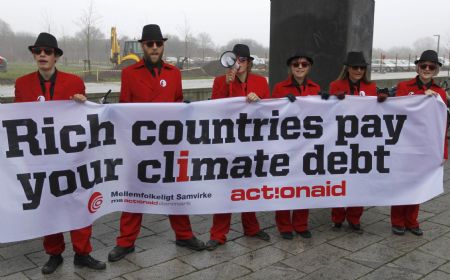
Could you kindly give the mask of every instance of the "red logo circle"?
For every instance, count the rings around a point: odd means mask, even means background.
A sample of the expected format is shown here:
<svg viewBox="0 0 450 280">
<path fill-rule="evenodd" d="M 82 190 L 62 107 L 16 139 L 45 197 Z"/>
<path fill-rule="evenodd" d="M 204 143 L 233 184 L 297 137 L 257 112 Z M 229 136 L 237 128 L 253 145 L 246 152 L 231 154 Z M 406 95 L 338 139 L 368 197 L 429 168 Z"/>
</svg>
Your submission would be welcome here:
<svg viewBox="0 0 450 280">
<path fill-rule="evenodd" d="M 88 209 L 90 213 L 95 213 L 100 207 L 103 202 L 103 197 L 101 193 L 99 192 L 94 192 L 90 198 L 88 204 Z"/>
</svg>

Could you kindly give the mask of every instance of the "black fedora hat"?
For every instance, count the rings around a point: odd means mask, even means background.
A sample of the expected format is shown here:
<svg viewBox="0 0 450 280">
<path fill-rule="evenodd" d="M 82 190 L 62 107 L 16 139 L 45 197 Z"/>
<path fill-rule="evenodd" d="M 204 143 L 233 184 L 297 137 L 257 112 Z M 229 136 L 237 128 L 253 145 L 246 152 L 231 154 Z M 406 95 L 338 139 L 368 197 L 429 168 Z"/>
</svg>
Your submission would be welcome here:
<svg viewBox="0 0 450 280">
<path fill-rule="evenodd" d="M 138 42 L 149 41 L 165 41 L 168 39 L 163 37 L 159 25 L 155 24 L 148 24 L 143 27 L 141 39 L 137 41 L 140 41 Z"/>
<path fill-rule="evenodd" d="M 58 47 L 57 39 L 52 35 L 48 33 L 43 32 L 38 35 L 34 45 L 28 47 L 28 48 L 31 52 L 34 47 L 47 47 L 52 48 L 55 50 L 55 54 L 58 56 L 62 56 L 63 55 L 63 51 L 59 48 Z"/>
<path fill-rule="evenodd" d="M 359 52 L 348 52 L 346 60 L 343 64 L 347 66 L 364 66 L 364 67 L 368 65 L 364 57 L 363 52 L 357 51 Z"/>
<path fill-rule="evenodd" d="M 236 55 L 240 57 L 246 57 L 250 59 L 250 60 L 254 60 L 254 57 L 250 56 L 250 51 L 248 46 L 244 44 L 238 44 L 234 45 L 232 52 Z"/>
<path fill-rule="evenodd" d="M 311 55 L 301 52 L 296 52 L 293 56 L 289 57 L 286 62 L 287 66 L 290 66 L 290 64 L 292 61 L 292 60 L 300 58 L 304 58 L 309 61 L 309 62 L 312 66 L 313 64 L 314 63 L 312 58 Z"/>
<path fill-rule="evenodd" d="M 433 50 L 425 50 L 421 55 L 419 59 L 414 62 L 416 65 L 420 62 L 424 61 L 428 61 L 436 63 L 440 66 L 442 66 L 442 63 L 440 62 L 439 61 L 437 52 Z"/>
</svg>

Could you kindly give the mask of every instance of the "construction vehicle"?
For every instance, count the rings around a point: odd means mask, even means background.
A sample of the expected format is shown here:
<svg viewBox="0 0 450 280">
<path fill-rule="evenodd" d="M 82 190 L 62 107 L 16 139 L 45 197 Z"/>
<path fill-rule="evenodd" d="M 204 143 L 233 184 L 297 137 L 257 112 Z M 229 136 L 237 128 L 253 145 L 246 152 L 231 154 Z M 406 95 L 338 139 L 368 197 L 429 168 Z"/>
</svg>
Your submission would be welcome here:
<svg viewBox="0 0 450 280">
<path fill-rule="evenodd" d="M 116 27 L 111 27 L 111 49 L 110 60 L 114 65 L 114 69 L 122 69 L 139 61 L 140 61 L 143 55 L 143 52 L 139 42 L 135 40 L 131 41 L 124 41 L 123 53 L 121 54 L 121 50 L 116 31 Z"/>
</svg>

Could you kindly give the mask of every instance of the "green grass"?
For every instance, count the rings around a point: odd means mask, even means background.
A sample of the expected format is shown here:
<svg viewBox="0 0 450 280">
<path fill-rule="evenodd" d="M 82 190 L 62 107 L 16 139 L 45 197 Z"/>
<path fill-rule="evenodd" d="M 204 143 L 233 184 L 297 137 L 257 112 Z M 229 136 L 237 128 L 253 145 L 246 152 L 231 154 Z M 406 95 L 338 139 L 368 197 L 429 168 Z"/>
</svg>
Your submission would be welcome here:
<svg viewBox="0 0 450 280">
<path fill-rule="evenodd" d="M 5 83 L 14 83 L 15 79 L 26 74 L 37 71 L 37 68 L 36 63 L 8 63 L 7 73 L 1 72 L 0 73 L 0 83 L 4 82 Z M 76 66 L 68 66 L 58 65 L 57 63 L 57 69 L 66 72 L 73 72 L 82 71 L 83 69 L 82 67 Z"/>
<path fill-rule="evenodd" d="M 15 80 L 19 77 L 27 74 L 33 72 L 37 71 L 36 63 L 8 63 L 8 71 L 5 73 L 0 71 L 0 84 L 14 84 Z M 65 66 L 60 63 L 57 63 L 57 68 L 58 70 L 79 75 L 82 79 L 85 76 L 80 72 L 84 70 L 83 66 L 77 65 L 71 65 Z M 120 73 L 116 75 L 100 75 L 100 82 L 120 82 Z M 102 66 L 98 68 L 94 65 L 92 68 L 92 77 L 95 77 L 97 69 L 102 70 L 108 69 L 107 66 Z M 213 77 L 205 76 L 201 76 L 197 77 L 183 77 L 183 79 L 191 80 L 200 79 L 207 79 Z"/>
</svg>

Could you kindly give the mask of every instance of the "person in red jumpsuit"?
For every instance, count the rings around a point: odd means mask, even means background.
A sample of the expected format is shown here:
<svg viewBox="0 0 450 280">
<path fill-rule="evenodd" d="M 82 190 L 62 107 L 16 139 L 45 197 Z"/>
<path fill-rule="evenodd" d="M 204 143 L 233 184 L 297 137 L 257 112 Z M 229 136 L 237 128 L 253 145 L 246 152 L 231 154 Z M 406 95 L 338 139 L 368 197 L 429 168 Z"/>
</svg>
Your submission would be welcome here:
<svg viewBox="0 0 450 280">
<path fill-rule="evenodd" d="M 276 84 L 272 92 L 272 98 L 279 98 L 288 97 L 291 101 L 295 101 L 295 96 L 319 95 L 320 90 L 320 86 L 309 79 L 308 75 L 311 70 L 313 64 L 313 60 L 310 55 L 306 55 L 300 51 L 293 56 L 287 59 L 288 72 L 289 74 L 287 79 Z M 275 217 L 277 226 L 282 238 L 291 240 L 294 236 L 293 231 L 297 232 L 302 238 L 311 238 L 312 234 L 308 229 L 308 222 L 309 210 L 307 209 L 292 210 L 292 219 L 290 210 L 280 210 L 275 212 Z"/>
<path fill-rule="evenodd" d="M 348 54 L 342 70 L 338 78 L 329 85 L 329 92 L 331 95 L 335 95 L 340 99 L 346 98 L 345 95 L 372 96 L 377 96 L 376 84 L 368 79 L 367 63 L 362 52 L 349 52 Z M 358 233 L 363 233 L 360 222 L 364 207 L 341 207 L 339 208 L 332 208 L 332 220 L 334 224 L 333 229 L 338 231 L 342 226 L 343 222 L 347 219 L 350 229 Z M 379 96 L 378 101 L 383 101 Z"/>
<path fill-rule="evenodd" d="M 270 96 L 268 84 L 266 78 L 252 73 L 251 72 L 253 57 L 250 56 L 250 51 L 248 46 L 243 44 L 236 44 L 233 48 L 233 52 L 237 58 L 236 62 L 239 68 L 232 67 L 222 76 L 216 77 L 213 84 L 212 95 L 211 99 L 246 96 L 248 102 L 256 102 Z M 213 215 L 213 224 L 210 230 L 210 239 L 206 245 L 206 250 L 214 250 L 220 245 L 226 243 L 226 234 L 229 232 L 232 213 L 221 213 Z M 270 240 L 270 236 L 262 230 L 260 228 L 255 212 L 246 212 L 241 214 L 241 217 L 245 235 L 255 237 L 264 240 Z"/>
<path fill-rule="evenodd" d="M 121 90 L 119 102 L 124 103 L 155 102 L 182 102 L 183 100 L 181 77 L 180 71 L 175 67 L 163 61 L 162 58 L 164 51 L 164 42 L 168 39 L 163 37 L 159 26 L 155 24 L 150 24 L 143 27 L 142 37 L 139 41 L 141 45 L 144 55 L 143 59 L 135 64 L 123 69 L 121 79 Z M 108 260 L 112 262 L 120 260 L 135 249 L 135 242 L 140 231 L 143 213 L 133 213 L 123 212 L 120 221 L 120 234 L 117 238 L 116 246 L 112 249 L 108 255 Z M 196 238 L 192 231 L 189 216 L 185 215 L 169 215 L 170 224 L 175 233 L 176 241 L 176 245 L 189 248 L 195 250 L 203 250 L 205 246 L 204 242 Z"/>
<path fill-rule="evenodd" d="M 439 73 L 439 67 L 443 65 L 439 62 L 437 53 L 432 50 L 426 50 L 421 55 L 419 59 L 415 61 L 417 76 L 410 80 L 398 83 L 397 88 L 396 96 L 401 96 L 423 94 L 434 96 L 440 96 L 445 103 L 447 101 L 445 90 L 440 87 L 434 82 L 433 77 Z M 397 235 L 404 235 L 406 230 L 418 236 L 423 235 L 423 231 L 420 229 L 418 220 L 419 208 L 419 204 L 414 205 L 400 205 L 391 207 L 391 216 L 392 232 Z M 447 142 L 445 139 L 444 159 L 448 159 L 448 151 Z"/>
<path fill-rule="evenodd" d="M 38 71 L 28 74 L 17 79 L 15 85 L 15 102 L 27 102 L 61 100 L 68 100 L 72 99 L 79 102 L 86 102 L 85 91 L 85 87 L 83 81 L 77 76 L 59 71 L 55 67 L 57 60 L 63 55 L 63 51 L 58 48 L 58 44 L 56 38 L 52 35 L 48 33 L 40 33 L 38 36 L 34 45 L 28 47 L 37 63 Z M 90 241 L 92 230 L 92 225 L 87 227 L 70 231 L 73 248 L 75 253 L 74 262 L 75 266 L 88 267 L 94 269 L 101 270 L 106 268 L 106 264 L 93 258 L 90 254 L 92 247 Z M 41 270 L 43 274 L 51 274 L 62 264 L 63 258 L 61 255 L 65 249 L 65 245 L 63 233 L 55 233 L 55 234 L 44 236 L 43 243 L 45 252 L 50 255 L 49 259 L 44 265 Z"/>
</svg>

